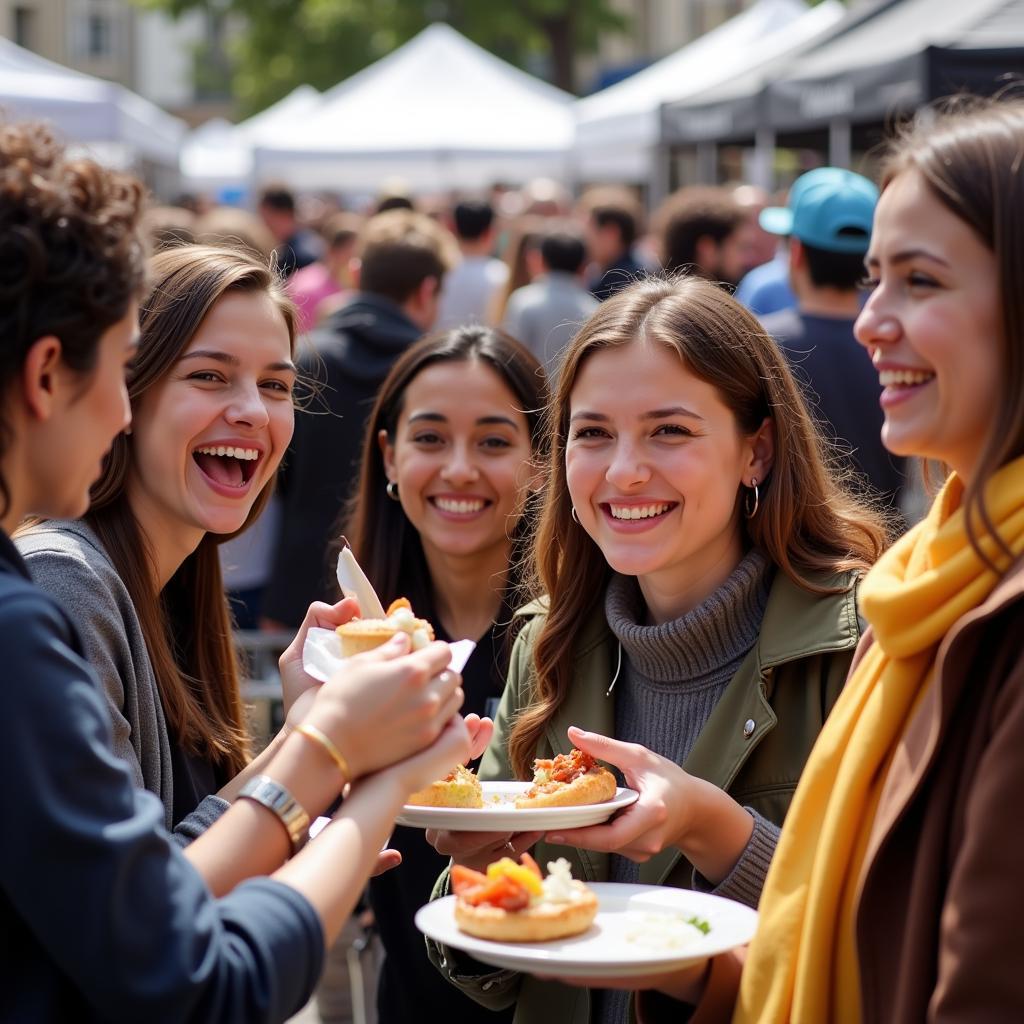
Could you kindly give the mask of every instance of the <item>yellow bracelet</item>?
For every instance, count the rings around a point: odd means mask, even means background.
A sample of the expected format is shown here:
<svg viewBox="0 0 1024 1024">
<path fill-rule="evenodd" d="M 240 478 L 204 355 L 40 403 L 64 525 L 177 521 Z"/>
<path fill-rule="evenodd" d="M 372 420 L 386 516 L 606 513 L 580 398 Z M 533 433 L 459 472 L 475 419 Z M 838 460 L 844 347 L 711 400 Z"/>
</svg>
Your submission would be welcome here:
<svg viewBox="0 0 1024 1024">
<path fill-rule="evenodd" d="M 295 731 L 322 748 L 335 764 L 341 774 L 344 783 L 348 783 L 353 777 L 348 763 L 335 744 L 329 736 L 317 727 L 308 723 L 304 722 L 295 727 Z"/>
</svg>

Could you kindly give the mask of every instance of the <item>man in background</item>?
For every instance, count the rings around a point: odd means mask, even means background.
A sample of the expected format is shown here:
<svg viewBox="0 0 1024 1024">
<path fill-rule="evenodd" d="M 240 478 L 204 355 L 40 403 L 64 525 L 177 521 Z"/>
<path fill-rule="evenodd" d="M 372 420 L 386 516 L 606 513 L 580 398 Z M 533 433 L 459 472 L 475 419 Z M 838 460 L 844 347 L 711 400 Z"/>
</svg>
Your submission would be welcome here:
<svg viewBox="0 0 1024 1024">
<path fill-rule="evenodd" d="M 666 272 L 686 271 L 729 286 L 735 286 L 750 267 L 752 232 L 744 211 L 726 189 L 692 185 L 668 196 L 656 214 L 662 262 Z"/>
<path fill-rule="evenodd" d="M 262 192 L 257 211 L 276 242 L 275 254 L 278 269 L 286 277 L 317 260 L 322 252 L 322 242 L 316 233 L 302 226 L 298 221 L 294 194 L 285 186 L 270 186 Z"/>
<path fill-rule="evenodd" d="M 567 226 L 561 226 L 546 233 L 540 244 L 542 273 L 534 282 L 518 289 L 510 296 L 503 325 L 504 329 L 531 350 L 549 373 L 555 374 L 563 350 L 574 337 L 582 324 L 598 306 L 598 301 L 582 284 L 581 276 L 586 260 L 586 251 L 582 237 Z"/>
<path fill-rule="evenodd" d="M 467 200 L 457 203 L 453 211 L 452 222 L 462 259 L 447 275 L 441 296 L 437 327 L 443 330 L 474 323 L 484 323 L 498 291 L 507 282 L 508 268 L 502 261 L 493 257 L 495 236 L 494 223 L 495 217 L 493 207 L 484 200 Z"/>
<path fill-rule="evenodd" d="M 766 208 L 761 214 L 761 224 L 769 232 L 788 237 L 789 278 L 798 306 L 762 317 L 762 323 L 784 350 L 826 438 L 836 441 L 846 464 L 895 509 L 904 479 L 904 461 L 888 453 L 880 439 L 883 416 L 879 401 L 881 386 L 869 356 L 853 335 L 853 326 L 862 304 L 859 284 L 864 274 L 863 260 L 868 248 L 878 190 L 874 184 L 860 175 L 838 168 L 822 168 L 806 173 L 793 184 L 788 207 Z"/>
<path fill-rule="evenodd" d="M 594 268 L 588 282 L 591 294 L 601 302 L 646 273 L 646 268 L 635 256 L 633 247 L 641 231 L 642 215 L 640 204 L 627 189 L 608 186 L 590 190 L 582 198 L 581 205 L 585 213 L 585 240 L 587 249 Z"/>
<path fill-rule="evenodd" d="M 398 209 L 374 216 L 366 224 L 361 237 L 357 289 L 352 299 L 309 335 L 312 351 L 305 351 L 299 362 L 300 378 L 314 379 L 319 393 L 296 419 L 295 432 L 278 479 L 282 516 L 272 573 L 264 595 L 264 629 L 294 629 L 299 626 L 311 601 L 331 597 L 336 589 L 328 552 L 336 538 L 333 531 L 356 480 L 365 428 L 377 391 L 397 357 L 435 324 L 442 281 L 455 253 L 454 239 L 436 221 L 420 213 Z"/>
</svg>

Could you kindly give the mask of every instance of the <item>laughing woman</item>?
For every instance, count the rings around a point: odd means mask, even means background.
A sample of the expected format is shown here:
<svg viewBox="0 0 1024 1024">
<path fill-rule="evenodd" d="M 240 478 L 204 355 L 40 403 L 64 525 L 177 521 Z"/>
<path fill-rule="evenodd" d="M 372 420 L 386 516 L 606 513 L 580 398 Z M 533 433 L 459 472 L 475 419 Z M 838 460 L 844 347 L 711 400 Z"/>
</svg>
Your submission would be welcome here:
<svg viewBox="0 0 1024 1024">
<path fill-rule="evenodd" d="M 152 288 L 140 306 L 140 343 L 127 377 L 133 420 L 131 429 L 116 438 L 84 519 L 42 522 L 16 538 L 36 582 L 74 612 L 91 661 L 103 681 L 112 718 L 117 752 L 132 766 L 136 784 L 156 794 L 165 806 L 165 823 L 185 842 L 222 814 L 243 783 L 271 756 L 281 737 L 251 764 L 229 615 L 221 581 L 217 545 L 242 530 L 261 511 L 293 429 L 295 313 L 269 268 L 244 252 L 187 245 L 157 255 L 150 264 Z M 298 639 L 281 663 L 286 710 L 311 683 L 298 660 L 306 627 L 340 622 L 341 606 L 314 605 Z"/>
<path fill-rule="evenodd" d="M 551 417 L 549 478 L 534 556 L 544 599 L 520 614 L 527 620 L 513 651 L 509 680 L 480 775 L 492 779 L 529 778 L 532 761 L 579 747 L 618 766 L 641 798 L 610 824 L 547 835 L 534 855 L 541 862 L 566 854 L 578 878 L 705 888 L 756 905 L 778 833 L 809 751 L 842 685 L 860 633 L 855 604 L 856 582 L 883 548 L 884 532 L 876 516 L 841 489 L 826 468 L 815 431 L 779 350 L 749 314 L 710 282 L 688 278 L 635 284 L 603 303 L 566 352 Z M 448 978 L 488 1006 L 517 1002 L 517 1021 L 625 1022 L 629 1012 L 625 994 L 594 991 L 589 1001 L 570 989 L 468 965 L 457 953 L 433 951 Z M 432 834 L 437 849 L 476 869 L 499 856 L 509 835 Z M 536 842 L 536 833 L 511 838 L 517 851 Z"/>
</svg>

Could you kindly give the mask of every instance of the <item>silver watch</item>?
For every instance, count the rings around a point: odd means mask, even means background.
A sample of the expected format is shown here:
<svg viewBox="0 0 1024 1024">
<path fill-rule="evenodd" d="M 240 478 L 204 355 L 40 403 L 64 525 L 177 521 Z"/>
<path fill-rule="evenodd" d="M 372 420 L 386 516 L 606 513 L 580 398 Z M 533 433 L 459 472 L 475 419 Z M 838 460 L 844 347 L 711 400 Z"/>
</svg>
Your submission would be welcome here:
<svg viewBox="0 0 1024 1024">
<path fill-rule="evenodd" d="M 285 787 L 268 776 L 258 775 L 246 782 L 238 794 L 240 798 L 248 798 L 260 804 L 275 814 L 284 826 L 290 839 L 293 855 L 307 842 L 310 821 L 308 814 Z"/>
</svg>

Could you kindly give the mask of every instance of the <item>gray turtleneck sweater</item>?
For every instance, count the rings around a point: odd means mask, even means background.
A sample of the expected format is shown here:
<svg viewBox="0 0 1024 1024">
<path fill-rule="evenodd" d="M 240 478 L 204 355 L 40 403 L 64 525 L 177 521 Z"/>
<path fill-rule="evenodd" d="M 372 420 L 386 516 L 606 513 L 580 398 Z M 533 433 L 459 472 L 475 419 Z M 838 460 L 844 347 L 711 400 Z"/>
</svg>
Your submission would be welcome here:
<svg viewBox="0 0 1024 1024">
<path fill-rule="evenodd" d="M 607 622 L 622 648 L 621 668 L 615 687 L 616 738 L 636 743 L 682 765 L 736 671 L 757 640 L 771 584 L 771 568 L 764 554 L 753 548 L 723 584 L 701 604 L 680 618 L 658 625 L 645 625 L 647 611 L 636 578 L 614 575 L 608 586 L 605 602 Z M 756 907 L 780 829 L 749 808 L 755 822 L 752 837 L 730 875 L 715 887 L 695 873 L 694 886 Z M 593 1020 L 608 1024 L 619 1024 L 627 1019 L 628 993 L 607 990 L 596 994 Z M 640 878 L 637 864 L 621 856 L 610 857 L 611 881 L 635 883 Z"/>
</svg>

